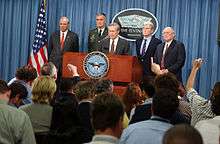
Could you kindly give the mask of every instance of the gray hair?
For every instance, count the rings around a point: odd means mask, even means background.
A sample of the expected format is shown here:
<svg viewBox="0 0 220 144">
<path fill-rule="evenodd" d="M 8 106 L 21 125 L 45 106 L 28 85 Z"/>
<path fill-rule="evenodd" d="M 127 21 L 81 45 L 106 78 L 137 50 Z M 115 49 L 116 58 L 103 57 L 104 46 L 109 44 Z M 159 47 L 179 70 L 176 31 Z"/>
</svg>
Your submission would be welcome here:
<svg viewBox="0 0 220 144">
<path fill-rule="evenodd" d="M 153 29 L 155 28 L 154 24 L 150 21 L 148 21 L 144 23 L 144 26 L 148 26 L 147 25 L 151 26 L 152 30 Z"/>
<path fill-rule="evenodd" d="M 119 24 L 114 22 L 114 23 L 109 24 L 108 28 L 109 27 L 116 27 L 116 30 L 119 31 L 120 31 L 120 25 Z"/>
<path fill-rule="evenodd" d="M 63 16 L 60 18 L 60 22 L 62 19 L 66 19 L 66 20 L 68 23 L 69 25 L 69 19 L 67 17 Z"/>
</svg>

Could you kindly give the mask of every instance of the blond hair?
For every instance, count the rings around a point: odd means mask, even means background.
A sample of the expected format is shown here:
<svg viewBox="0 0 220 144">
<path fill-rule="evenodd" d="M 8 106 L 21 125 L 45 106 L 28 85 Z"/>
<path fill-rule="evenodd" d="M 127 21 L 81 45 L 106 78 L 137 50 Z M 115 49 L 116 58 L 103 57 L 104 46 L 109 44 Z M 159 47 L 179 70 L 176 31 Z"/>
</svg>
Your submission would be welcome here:
<svg viewBox="0 0 220 144">
<path fill-rule="evenodd" d="M 49 104 L 56 90 L 56 84 L 54 79 L 48 76 L 41 76 L 37 78 L 36 78 L 33 83 L 32 88 L 32 99 L 34 103 L 43 104 Z"/>
</svg>

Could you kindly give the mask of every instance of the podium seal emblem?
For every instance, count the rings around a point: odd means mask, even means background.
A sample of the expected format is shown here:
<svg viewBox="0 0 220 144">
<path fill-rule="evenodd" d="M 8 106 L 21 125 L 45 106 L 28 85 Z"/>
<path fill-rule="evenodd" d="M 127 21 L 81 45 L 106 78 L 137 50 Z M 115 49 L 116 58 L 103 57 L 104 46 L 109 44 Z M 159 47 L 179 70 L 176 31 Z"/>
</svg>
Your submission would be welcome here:
<svg viewBox="0 0 220 144">
<path fill-rule="evenodd" d="M 90 78 L 97 79 L 104 77 L 107 73 L 109 69 L 109 61 L 107 56 L 103 53 L 98 51 L 95 51 L 90 53 L 84 58 L 83 65 L 83 69 L 84 71 Z"/>
</svg>

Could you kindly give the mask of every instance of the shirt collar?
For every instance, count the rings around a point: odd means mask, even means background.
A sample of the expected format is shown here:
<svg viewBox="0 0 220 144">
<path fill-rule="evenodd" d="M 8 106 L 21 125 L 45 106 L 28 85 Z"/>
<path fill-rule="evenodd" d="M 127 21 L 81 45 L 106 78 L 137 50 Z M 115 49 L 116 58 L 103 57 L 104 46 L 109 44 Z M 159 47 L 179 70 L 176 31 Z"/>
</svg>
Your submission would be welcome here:
<svg viewBox="0 0 220 144">
<path fill-rule="evenodd" d="M 152 38 L 152 36 L 147 36 L 149 37 L 143 37 L 144 40 L 150 41 Z"/>
<path fill-rule="evenodd" d="M 98 141 L 96 142 L 101 141 L 105 141 L 113 144 L 118 143 L 119 139 L 116 137 L 109 135 L 105 135 L 99 134 L 101 135 L 96 135 L 94 136 L 92 141 Z"/>
<path fill-rule="evenodd" d="M 0 104 L 4 104 L 7 105 L 8 103 L 8 101 L 0 99 Z"/>
<path fill-rule="evenodd" d="M 63 32 L 65 36 L 66 35 L 68 31 L 67 29 L 65 32 L 60 31 L 60 35 L 62 35 Z"/>
<path fill-rule="evenodd" d="M 168 47 L 169 47 L 173 40 L 172 40 L 168 42 L 165 42 L 165 46 L 168 45 Z"/>
</svg>

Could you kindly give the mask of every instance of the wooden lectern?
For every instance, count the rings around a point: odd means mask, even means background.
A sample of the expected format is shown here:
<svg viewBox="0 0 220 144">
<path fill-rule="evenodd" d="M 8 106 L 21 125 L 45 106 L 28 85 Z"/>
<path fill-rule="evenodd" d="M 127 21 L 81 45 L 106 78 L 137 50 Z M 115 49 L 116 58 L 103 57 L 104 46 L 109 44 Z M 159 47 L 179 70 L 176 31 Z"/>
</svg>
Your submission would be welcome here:
<svg viewBox="0 0 220 144">
<path fill-rule="evenodd" d="M 142 67 L 137 58 L 138 57 L 133 56 L 123 55 L 107 55 L 107 56 L 109 60 L 109 70 L 106 76 L 104 77 L 113 81 L 116 85 L 114 85 L 114 91 L 119 95 L 123 94 L 126 85 L 131 82 L 135 82 L 139 83 L 142 79 Z M 81 78 L 86 80 L 91 79 L 91 78 L 87 76 L 83 69 L 83 63 L 85 56 L 86 58 L 87 53 L 65 52 L 63 56 L 63 67 L 62 71 L 63 77 L 71 77 L 71 74 L 67 67 L 67 64 L 72 64 L 76 66 L 79 74 Z"/>
</svg>

